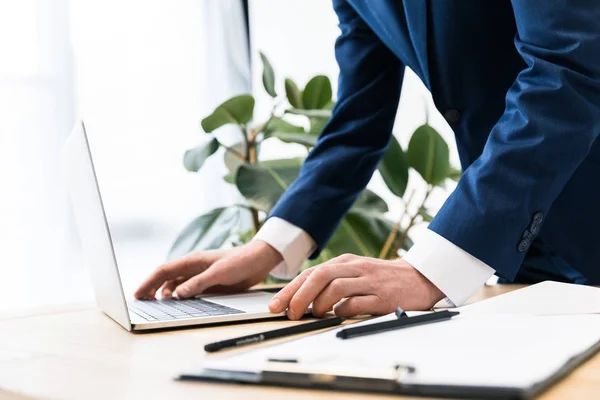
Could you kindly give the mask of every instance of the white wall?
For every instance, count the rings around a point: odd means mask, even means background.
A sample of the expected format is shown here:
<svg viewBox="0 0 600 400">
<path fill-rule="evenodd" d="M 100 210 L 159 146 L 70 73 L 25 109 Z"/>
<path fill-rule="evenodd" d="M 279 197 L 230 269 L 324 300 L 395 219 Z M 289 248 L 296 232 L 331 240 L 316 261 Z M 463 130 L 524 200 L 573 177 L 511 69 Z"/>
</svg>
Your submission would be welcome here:
<svg viewBox="0 0 600 400">
<path fill-rule="evenodd" d="M 202 170 L 196 174 L 185 171 L 182 162 L 184 152 L 208 139 L 200 127 L 200 120 L 211 112 L 214 106 L 232 95 L 248 91 L 250 83 L 246 57 L 230 57 L 228 50 L 239 45 L 243 52 L 246 40 L 238 1 L 188 0 L 171 1 L 161 0 L 96 1 L 86 0 L 73 3 L 75 49 L 80 75 L 80 105 L 86 122 L 106 211 L 124 284 L 128 292 L 138 285 L 147 274 L 165 261 L 169 249 L 177 235 L 192 219 L 215 207 L 233 203 L 240 198 L 236 189 L 222 181 L 221 177 L 227 173 L 221 157 L 210 159 Z M 234 21 L 240 25 L 236 30 L 232 26 Z"/>
<path fill-rule="evenodd" d="M 217 205 L 234 202 L 240 197 L 235 189 L 220 179 L 227 171 L 218 159 L 208 161 L 206 171 L 195 175 L 184 170 L 182 163 L 183 153 L 207 138 L 200 128 L 200 119 L 210 113 L 215 105 L 232 95 L 250 90 L 247 53 L 232 51 L 238 42 L 246 40 L 241 16 L 242 9 L 238 0 L 20 0 L 0 2 L 0 204 L 0 269 L 5 286 L 0 293 L 0 312 L 4 309 L 93 300 L 88 273 L 83 264 L 76 231 L 60 175 L 59 164 L 60 149 L 77 118 L 83 115 L 89 132 L 110 225 L 128 293 L 152 270 L 165 260 L 169 248 L 177 234 L 190 220 Z"/>
<path fill-rule="evenodd" d="M 75 95 L 70 34 L 68 0 L 45 1 L 39 0 L 0 1 L 0 161 L 0 271 L 4 288 L 0 292 L 0 309 L 36 304 L 66 301 L 69 297 L 90 298 L 87 273 L 75 264 L 80 260 L 80 254 L 69 246 L 76 238 L 69 223 L 70 211 L 65 194 L 62 190 L 59 171 L 59 152 L 63 141 L 70 131 L 75 114 Z"/>
</svg>

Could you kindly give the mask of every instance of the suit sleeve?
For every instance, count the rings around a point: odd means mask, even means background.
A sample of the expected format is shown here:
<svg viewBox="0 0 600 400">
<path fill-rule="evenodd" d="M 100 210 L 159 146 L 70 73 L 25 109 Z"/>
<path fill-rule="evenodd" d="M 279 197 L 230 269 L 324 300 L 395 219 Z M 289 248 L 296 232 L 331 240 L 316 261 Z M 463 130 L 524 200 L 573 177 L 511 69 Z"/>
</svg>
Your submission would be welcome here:
<svg viewBox="0 0 600 400">
<path fill-rule="evenodd" d="M 491 132 L 482 154 L 465 172 L 457 188 L 428 227 L 496 270 L 497 274 L 510 280 L 514 278 L 529 247 L 553 202 L 587 155 L 600 131 L 600 3 L 592 0 L 554 0 L 550 1 L 512 0 L 517 25 L 516 48 L 528 66 L 518 76 L 507 94 L 505 112 Z"/>
<path fill-rule="evenodd" d="M 311 258 L 315 258 L 326 243 L 345 214 L 369 181 L 388 145 L 398 104 L 404 71 L 404 67 L 393 53 L 382 43 L 354 10 L 343 0 L 334 0 L 334 7 L 339 19 L 341 34 L 336 42 L 335 52 L 340 71 L 338 86 L 338 101 L 333 110 L 332 117 L 324 129 L 302 168 L 299 177 L 287 190 L 272 211 L 271 215 L 287 221 L 307 232 L 314 240 L 317 247 Z"/>
</svg>

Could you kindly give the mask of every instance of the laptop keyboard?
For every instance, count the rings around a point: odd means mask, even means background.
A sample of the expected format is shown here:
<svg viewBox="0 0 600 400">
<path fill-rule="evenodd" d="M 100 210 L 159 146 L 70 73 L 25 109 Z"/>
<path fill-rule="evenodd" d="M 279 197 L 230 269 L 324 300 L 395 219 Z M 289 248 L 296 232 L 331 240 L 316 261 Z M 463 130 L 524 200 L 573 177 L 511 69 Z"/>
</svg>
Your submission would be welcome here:
<svg viewBox="0 0 600 400">
<path fill-rule="evenodd" d="M 148 321 L 160 321 L 193 318 L 219 316 L 246 313 L 240 310 L 218 304 L 202 299 L 188 299 L 182 300 L 164 299 L 162 300 L 138 300 L 128 303 L 129 311 Z"/>
</svg>

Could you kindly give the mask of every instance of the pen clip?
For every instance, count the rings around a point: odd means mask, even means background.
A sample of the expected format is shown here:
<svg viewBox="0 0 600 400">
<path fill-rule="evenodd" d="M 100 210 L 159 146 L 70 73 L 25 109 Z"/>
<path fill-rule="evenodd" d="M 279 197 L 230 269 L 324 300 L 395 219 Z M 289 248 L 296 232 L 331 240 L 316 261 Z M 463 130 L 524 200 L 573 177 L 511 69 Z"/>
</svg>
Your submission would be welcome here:
<svg viewBox="0 0 600 400">
<path fill-rule="evenodd" d="M 413 374 L 416 372 L 416 368 L 414 366 L 408 365 L 398 364 L 394 366 L 396 373 L 395 379 L 398 384 L 403 383 L 404 377 L 405 379 L 408 375 Z"/>
<path fill-rule="evenodd" d="M 408 316 L 404 310 L 402 308 L 398 306 L 396 310 L 395 309 L 395 314 L 398 319 L 400 319 L 407 318 Z"/>
<path fill-rule="evenodd" d="M 272 366 L 265 366 L 262 373 L 271 374 L 278 373 L 299 375 L 313 383 L 318 384 L 329 384 L 347 382 L 351 382 L 355 379 L 384 381 L 396 384 L 401 383 L 407 376 L 416 372 L 416 368 L 411 365 L 401 364 L 397 364 L 385 366 L 361 365 L 354 363 L 343 363 L 336 365 L 324 365 L 321 363 L 313 362 L 303 363 L 297 359 L 283 359 L 271 358 L 266 361 Z M 279 365 L 273 369 L 273 363 Z"/>
</svg>

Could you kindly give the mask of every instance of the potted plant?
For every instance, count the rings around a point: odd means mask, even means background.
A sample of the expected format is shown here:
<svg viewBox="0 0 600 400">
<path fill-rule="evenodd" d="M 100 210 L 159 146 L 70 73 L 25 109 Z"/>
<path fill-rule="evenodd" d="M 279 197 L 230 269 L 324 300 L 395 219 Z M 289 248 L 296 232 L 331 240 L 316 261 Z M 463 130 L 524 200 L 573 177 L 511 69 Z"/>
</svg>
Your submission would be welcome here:
<svg viewBox="0 0 600 400">
<path fill-rule="evenodd" d="M 268 120 L 260 122 L 253 121 L 255 101 L 251 94 L 236 96 L 219 105 L 211 114 L 202 120 L 201 125 L 209 138 L 200 145 L 185 152 L 183 162 L 186 169 L 192 172 L 199 171 L 207 159 L 215 154 L 219 148 L 224 148 L 224 160 L 229 172 L 223 179 L 230 184 L 235 185 L 247 203 L 216 208 L 196 218 L 179 234 L 169 253 L 170 258 L 178 257 L 192 251 L 218 248 L 229 245 L 239 245 L 248 242 L 260 227 L 268 214 L 285 190 L 298 176 L 304 157 L 263 160 L 260 153 L 260 145 L 268 139 L 304 145 L 308 153 L 315 145 L 319 135 L 330 117 L 334 104 L 331 84 L 328 77 L 321 75 L 314 76 L 301 90 L 292 79 L 285 79 L 285 94 L 278 94 L 275 88 L 275 73 L 267 57 L 260 53 L 263 65 L 262 79 L 264 88 L 272 99 L 272 108 Z M 418 172 L 427 188 L 425 197 L 418 206 L 418 212 L 394 222 L 387 217 L 388 207 L 385 201 L 372 191 L 365 189 L 345 217 L 318 259 L 306 264 L 312 265 L 344 253 L 351 253 L 368 256 L 388 257 L 397 255 L 400 249 L 408 249 L 412 244 L 408 235 L 411 228 L 418 223 L 431 221 L 431 212 L 424 207 L 431 190 L 443 185 L 447 179 L 458 179 L 461 173 L 450 166 L 448 145 L 435 129 L 426 123 L 415 131 L 405 152 L 393 135 L 388 149 L 378 169 L 390 191 L 403 200 L 405 205 L 412 201 L 412 195 L 405 196 L 411 168 Z M 239 130 L 239 141 L 231 146 L 224 145 L 218 138 L 218 129 L 226 125 L 235 125 Z M 252 225 L 248 230 L 240 222 L 244 213 L 251 215 Z M 403 219 L 408 219 L 406 226 L 402 226 Z"/>
</svg>

